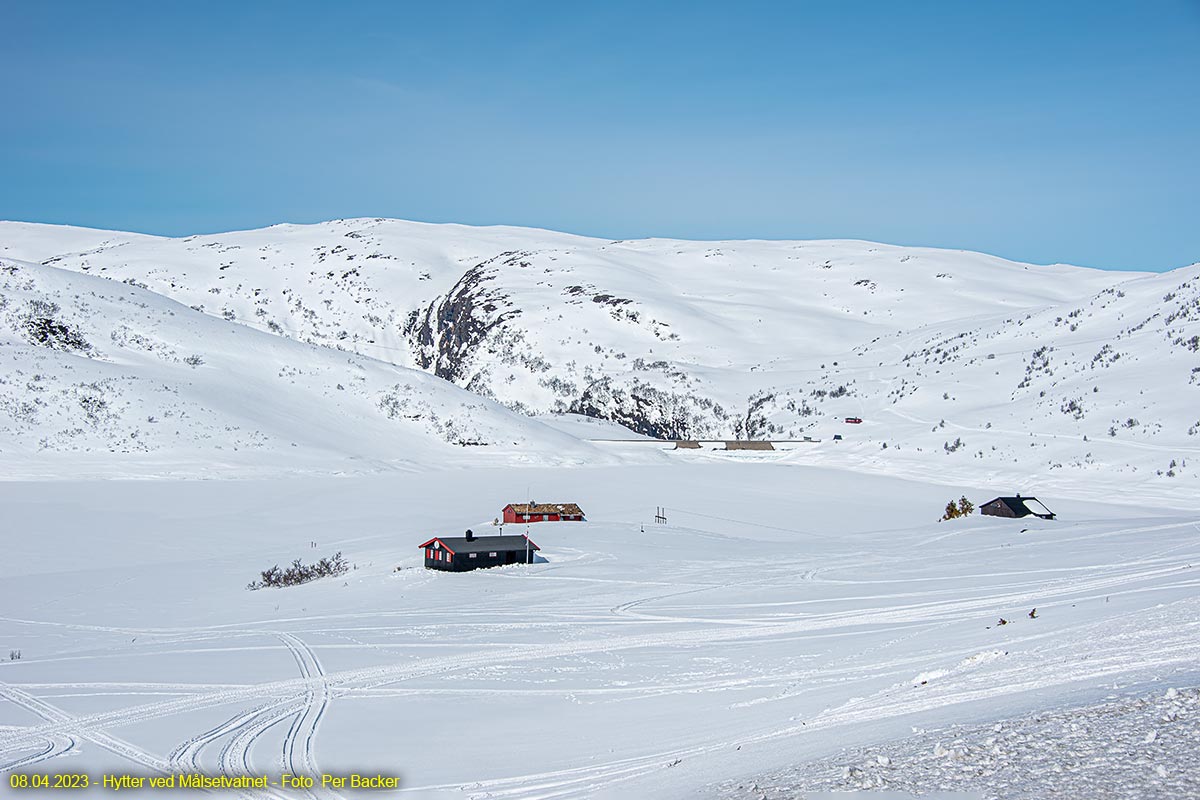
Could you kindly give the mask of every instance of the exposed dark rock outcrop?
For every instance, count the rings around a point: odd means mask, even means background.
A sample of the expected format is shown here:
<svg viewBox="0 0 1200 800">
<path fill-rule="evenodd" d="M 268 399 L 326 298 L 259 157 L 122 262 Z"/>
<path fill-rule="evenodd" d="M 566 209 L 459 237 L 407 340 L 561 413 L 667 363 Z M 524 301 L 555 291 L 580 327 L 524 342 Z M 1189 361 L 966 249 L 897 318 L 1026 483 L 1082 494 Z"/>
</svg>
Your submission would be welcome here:
<svg viewBox="0 0 1200 800">
<path fill-rule="evenodd" d="M 725 427 L 726 411 L 709 399 L 663 390 L 635 378 L 627 384 L 619 384 L 611 378 L 606 377 L 593 382 L 568 407 L 568 412 L 617 422 L 641 434 L 662 439 L 691 439 L 708 437 Z"/>
<path fill-rule="evenodd" d="M 508 320 L 520 314 L 520 309 L 504 307 L 508 297 L 490 284 L 499 271 L 494 265 L 498 261 L 505 263 L 519 262 L 523 254 L 507 252 L 480 263 L 468 270 L 444 297 L 438 299 L 425 308 L 411 313 L 404 330 L 414 347 L 417 364 L 441 378 L 458 383 L 468 376 L 468 364 L 475 351 L 484 344 L 488 337 Z"/>
</svg>

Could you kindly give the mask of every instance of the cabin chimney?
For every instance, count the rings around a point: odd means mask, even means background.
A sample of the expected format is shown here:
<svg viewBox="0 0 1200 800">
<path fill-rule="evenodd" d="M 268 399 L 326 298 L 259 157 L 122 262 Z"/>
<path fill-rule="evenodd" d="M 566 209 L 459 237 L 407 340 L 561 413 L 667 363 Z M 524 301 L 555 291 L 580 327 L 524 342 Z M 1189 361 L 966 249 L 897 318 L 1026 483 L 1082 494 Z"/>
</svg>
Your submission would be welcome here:
<svg viewBox="0 0 1200 800">
<path fill-rule="evenodd" d="M 472 530 L 468 529 L 465 533 L 465 537 L 468 542 L 474 541 L 475 537 Z"/>
</svg>

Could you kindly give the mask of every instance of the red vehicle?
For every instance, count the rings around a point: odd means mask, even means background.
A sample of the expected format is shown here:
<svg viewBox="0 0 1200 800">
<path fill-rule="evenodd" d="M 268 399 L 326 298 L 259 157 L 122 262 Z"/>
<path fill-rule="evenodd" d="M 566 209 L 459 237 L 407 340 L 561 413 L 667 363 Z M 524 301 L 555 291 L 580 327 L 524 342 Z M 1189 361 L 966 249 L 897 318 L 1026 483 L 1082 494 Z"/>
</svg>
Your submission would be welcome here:
<svg viewBox="0 0 1200 800">
<path fill-rule="evenodd" d="M 861 424 L 863 420 L 858 417 L 847 417 L 844 421 L 845 423 L 854 424 Z"/>
</svg>

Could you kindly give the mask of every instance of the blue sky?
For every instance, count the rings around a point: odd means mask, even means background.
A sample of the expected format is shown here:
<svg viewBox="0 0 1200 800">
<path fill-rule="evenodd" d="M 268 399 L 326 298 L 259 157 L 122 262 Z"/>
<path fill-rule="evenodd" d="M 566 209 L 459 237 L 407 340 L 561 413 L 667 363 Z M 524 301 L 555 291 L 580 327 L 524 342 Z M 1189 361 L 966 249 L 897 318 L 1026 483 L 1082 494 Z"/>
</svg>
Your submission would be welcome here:
<svg viewBox="0 0 1200 800">
<path fill-rule="evenodd" d="M 5 46 L 0 81 L 0 218 L 85 225 L 175 235 L 360 216 L 536 226 L 616 238 L 854 238 L 979 250 L 1021 260 L 1131 269 L 1165 269 L 1200 261 L 1200 0 L 905 2 L 479 2 L 73 2 L 0 0 Z"/>
</svg>

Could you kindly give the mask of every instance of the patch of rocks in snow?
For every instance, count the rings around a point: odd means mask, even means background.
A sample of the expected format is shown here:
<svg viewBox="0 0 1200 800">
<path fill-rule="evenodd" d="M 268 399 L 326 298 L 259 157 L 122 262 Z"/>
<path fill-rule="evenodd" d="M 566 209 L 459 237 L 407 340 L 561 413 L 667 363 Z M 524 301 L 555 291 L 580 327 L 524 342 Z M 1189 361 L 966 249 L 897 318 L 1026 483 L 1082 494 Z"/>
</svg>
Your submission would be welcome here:
<svg viewBox="0 0 1200 800">
<path fill-rule="evenodd" d="M 1039 797 L 1072 798 L 1165 798 L 1200 797 L 1200 689 L 1171 689 L 1149 696 L 1112 700 L 1081 708 L 1034 714 L 995 724 L 964 726 L 921 732 L 903 740 L 847 750 L 830 757 L 748 781 L 730 781 L 717 786 L 714 796 L 731 800 L 798 800 L 816 793 L 845 792 L 883 792 L 890 797 L 959 794 L 991 800 Z"/>
</svg>

